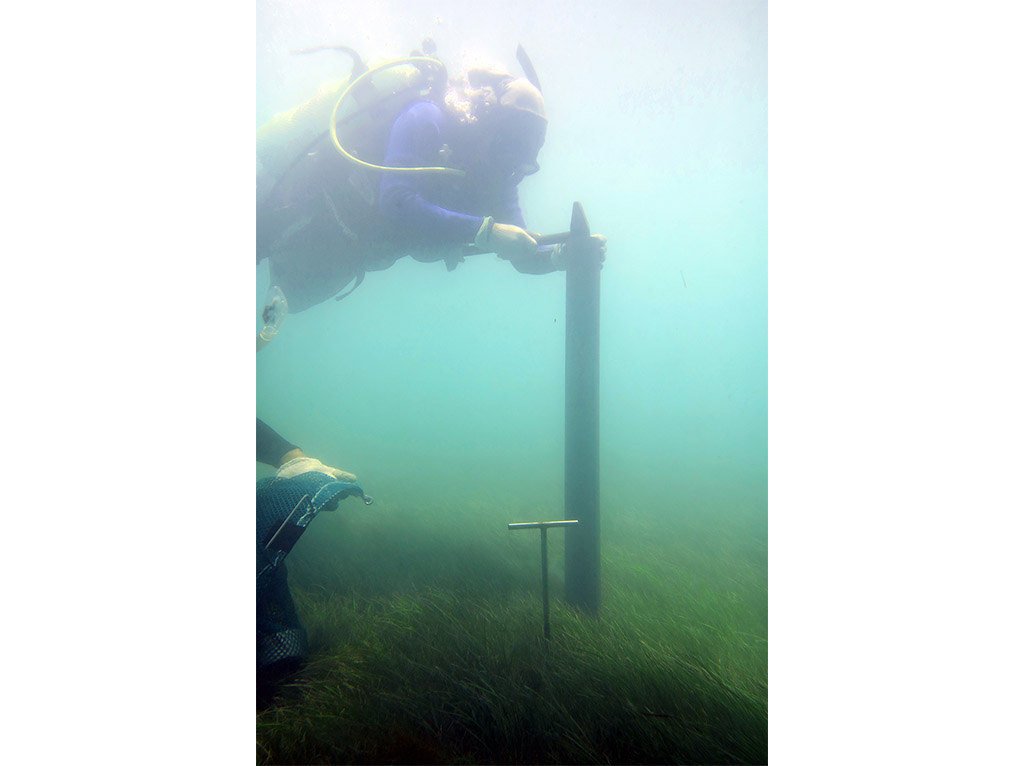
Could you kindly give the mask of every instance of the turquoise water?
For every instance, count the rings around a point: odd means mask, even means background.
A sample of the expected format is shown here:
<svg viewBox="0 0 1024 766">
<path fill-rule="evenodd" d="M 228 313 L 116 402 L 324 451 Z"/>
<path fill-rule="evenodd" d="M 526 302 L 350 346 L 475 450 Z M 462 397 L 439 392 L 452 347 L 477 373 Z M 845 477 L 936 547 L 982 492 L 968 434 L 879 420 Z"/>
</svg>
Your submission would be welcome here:
<svg viewBox="0 0 1024 766">
<path fill-rule="evenodd" d="M 542 232 L 566 230 L 573 200 L 582 202 L 593 231 L 608 236 L 608 256 L 602 275 L 601 358 L 601 451 L 603 519 L 618 513 L 643 514 L 655 523 L 686 513 L 738 518 L 766 535 L 767 477 L 766 9 L 764 2 L 556 3 L 410 3 L 338 4 L 261 2 L 258 17 L 256 125 L 308 98 L 322 81 L 347 75 L 348 60 L 340 55 L 291 56 L 288 50 L 324 44 L 351 44 L 367 59 L 405 55 L 429 34 L 452 73 L 482 59 L 519 73 L 514 50 L 523 43 L 543 84 L 550 123 L 539 172 L 520 185 L 521 203 L 529 228 Z M 454 270 L 404 259 L 387 271 L 370 273 L 353 295 L 287 318 L 277 339 L 257 357 L 257 415 L 323 462 L 357 473 L 368 492 L 386 502 L 430 485 L 455 498 L 505 497 L 561 518 L 564 385 L 564 275 L 524 276 L 491 254 L 471 258 Z M 255 315 L 268 286 L 266 263 L 256 269 Z"/>
</svg>

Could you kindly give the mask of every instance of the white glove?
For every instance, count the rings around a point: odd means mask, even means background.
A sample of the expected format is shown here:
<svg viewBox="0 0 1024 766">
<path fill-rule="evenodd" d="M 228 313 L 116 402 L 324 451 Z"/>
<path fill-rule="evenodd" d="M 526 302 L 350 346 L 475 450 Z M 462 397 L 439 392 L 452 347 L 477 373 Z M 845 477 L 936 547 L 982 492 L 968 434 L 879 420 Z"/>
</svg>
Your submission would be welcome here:
<svg viewBox="0 0 1024 766">
<path fill-rule="evenodd" d="M 306 456 L 302 456 L 290 460 L 282 465 L 274 475 L 278 478 L 290 478 L 313 471 L 322 473 L 339 480 L 347 482 L 354 482 L 357 477 L 353 474 L 325 465 L 319 460 Z"/>
<path fill-rule="evenodd" d="M 483 250 L 494 252 L 501 258 L 510 260 L 535 253 L 537 249 L 537 243 L 529 233 L 522 228 L 512 225 L 495 223 L 492 217 L 487 217 L 477 233 L 474 244 Z"/>
</svg>

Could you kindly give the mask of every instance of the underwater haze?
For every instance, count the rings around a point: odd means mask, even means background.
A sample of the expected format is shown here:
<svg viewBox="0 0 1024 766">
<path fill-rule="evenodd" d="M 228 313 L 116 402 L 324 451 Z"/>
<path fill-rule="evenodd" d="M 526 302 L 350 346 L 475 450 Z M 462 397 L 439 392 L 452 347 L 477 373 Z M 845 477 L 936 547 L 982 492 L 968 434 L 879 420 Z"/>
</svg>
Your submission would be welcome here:
<svg viewBox="0 0 1024 766">
<path fill-rule="evenodd" d="M 645 761 L 758 762 L 767 747 L 767 357 L 766 4 L 762 2 L 598 2 L 521 0 L 517 2 L 258 2 L 255 126 L 311 97 L 321 83 L 347 76 L 351 62 L 342 54 L 291 55 L 293 50 L 328 44 L 351 45 L 368 61 L 407 55 L 429 35 L 453 78 L 475 63 L 494 63 L 519 76 L 515 47 L 524 45 L 543 87 L 549 123 L 538 172 L 520 184 L 520 203 L 529 229 L 542 233 L 567 231 L 573 201 L 581 202 L 593 231 L 609 238 L 601 279 L 600 410 L 601 517 L 608 627 L 625 614 L 632 629 L 663 630 L 664 662 L 681 657 L 756 708 L 753 741 L 688 749 L 694 729 L 727 731 L 727 713 L 708 726 L 657 732 L 616 755 L 580 734 L 576 751 L 549 743 L 516 749 L 460 718 L 468 733 L 456 742 L 444 737 L 459 727 L 391 709 L 396 729 L 369 734 L 358 753 L 345 751 L 327 724 L 264 712 L 257 730 L 262 761 L 533 762 Z M 537 534 L 507 531 L 508 522 L 563 518 L 565 274 L 526 275 L 490 254 L 470 257 L 455 270 L 405 257 L 385 271 L 371 272 L 351 295 L 287 317 L 277 337 L 256 359 L 257 415 L 309 455 L 354 474 L 377 502 L 369 508 L 352 501 L 316 519 L 287 561 L 293 590 L 314 649 L 313 676 L 327 685 L 327 666 L 360 642 L 353 621 L 372 622 L 373 610 L 397 609 L 395 596 L 454 604 L 471 602 L 513 621 L 539 615 L 539 558 Z M 562 603 L 562 533 L 550 536 L 554 602 Z M 266 261 L 255 270 L 255 330 L 269 280 Z M 649 704 L 638 728 L 685 717 Z M 568 612 L 554 611 L 552 632 L 587 631 Z M 377 635 L 371 643 L 415 656 L 416 649 Z M 498 582 L 505 569 L 479 560 L 488 550 L 508 566 L 509 583 Z M 291 689 L 296 711 L 319 687 Z M 387 738 L 404 742 L 398 753 L 380 743 Z M 636 632 L 630 645 L 657 643 Z M 390 625 L 420 613 L 406 608 Z M 473 590 L 477 573 L 490 589 Z M 373 580 L 376 565 L 392 579 Z M 688 607 L 674 597 L 696 593 Z"/>
<path fill-rule="evenodd" d="M 348 60 L 342 55 L 291 56 L 289 50 L 329 43 L 353 45 L 367 58 L 405 55 L 429 34 L 452 74 L 474 60 L 498 61 L 516 74 L 515 49 L 520 41 L 530 54 L 544 88 L 550 123 L 539 173 L 520 184 L 521 206 L 531 230 L 546 232 L 566 230 L 573 200 L 582 202 L 593 230 L 610 238 L 602 279 L 601 356 L 601 454 L 605 516 L 624 504 L 647 513 L 713 512 L 765 516 L 767 476 L 767 285 L 765 4 L 758 2 L 663 3 L 261 3 L 256 125 L 306 99 L 321 82 L 347 74 Z M 351 296 L 287 318 L 279 336 L 257 359 L 259 413 L 272 426 L 323 460 L 358 473 L 371 492 L 381 481 L 427 482 L 452 494 L 472 492 L 485 480 L 548 498 L 555 513 L 561 504 L 564 350 L 564 275 L 521 275 L 491 254 L 468 259 L 453 272 L 406 258 L 387 271 L 371 273 Z M 265 262 L 257 272 L 256 305 L 261 306 L 269 280 Z"/>
</svg>

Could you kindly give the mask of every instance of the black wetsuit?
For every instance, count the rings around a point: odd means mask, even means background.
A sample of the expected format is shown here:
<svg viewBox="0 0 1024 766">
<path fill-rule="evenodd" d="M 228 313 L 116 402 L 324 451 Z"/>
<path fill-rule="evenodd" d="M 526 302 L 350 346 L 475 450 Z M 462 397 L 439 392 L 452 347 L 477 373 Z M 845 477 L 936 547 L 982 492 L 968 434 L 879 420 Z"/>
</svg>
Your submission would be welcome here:
<svg viewBox="0 0 1024 766">
<path fill-rule="evenodd" d="M 300 622 L 289 590 L 285 565 L 281 561 L 262 590 L 258 589 L 256 617 L 257 627 L 257 709 L 261 710 L 269 705 L 281 682 L 299 669 L 308 653 L 308 646 L 306 633 Z M 256 426 L 256 461 L 278 467 L 286 453 L 297 448 L 257 417 Z M 270 557 L 257 539 L 256 563 L 258 571 L 270 564 Z"/>
<path fill-rule="evenodd" d="M 257 418 L 256 423 L 256 461 L 279 468 L 283 457 L 288 452 L 299 448 L 295 445 L 290 443 L 281 436 L 263 421 Z"/>
</svg>

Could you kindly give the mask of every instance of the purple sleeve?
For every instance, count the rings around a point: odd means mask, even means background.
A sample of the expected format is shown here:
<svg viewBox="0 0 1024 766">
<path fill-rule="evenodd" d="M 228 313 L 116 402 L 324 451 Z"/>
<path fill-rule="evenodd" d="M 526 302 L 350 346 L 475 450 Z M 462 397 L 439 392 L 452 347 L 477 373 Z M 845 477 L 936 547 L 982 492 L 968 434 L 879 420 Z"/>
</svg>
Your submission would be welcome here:
<svg viewBox="0 0 1024 766">
<path fill-rule="evenodd" d="M 482 217 L 467 215 L 440 207 L 427 201 L 425 195 L 437 179 L 432 174 L 406 174 L 384 173 L 380 188 L 380 206 L 383 214 L 399 232 L 435 244 L 462 244 L 472 242 L 483 221 Z M 410 106 L 393 123 L 384 164 L 388 166 L 407 167 L 438 166 L 442 143 L 441 132 L 442 110 L 435 104 L 424 101 Z"/>
</svg>

